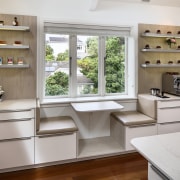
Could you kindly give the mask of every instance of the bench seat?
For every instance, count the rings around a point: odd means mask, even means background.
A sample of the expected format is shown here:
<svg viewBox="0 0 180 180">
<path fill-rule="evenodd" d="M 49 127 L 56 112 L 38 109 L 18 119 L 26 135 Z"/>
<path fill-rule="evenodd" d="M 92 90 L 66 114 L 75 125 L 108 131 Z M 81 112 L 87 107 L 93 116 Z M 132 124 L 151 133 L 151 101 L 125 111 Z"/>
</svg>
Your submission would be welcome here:
<svg viewBox="0 0 180 180">
<path fill-rule="evenodd" d="M 39 129 L 37 131 L 37 135 L 50 134 L 57 134 L 73 132 L 78 131 L 78 129 L 74 121 L 71 117 L 67 116 L 61 116 L 59 117 L 42 118 L 41 117 L 40 122 Z"/>
<path fill-rule="evenodd" d="M 156 120 L 137 111 L 123 111 L 125 112 L 121 111 L 123 112 L 116 112 L 110 113 L 112 114 L 110 115 L 119 121 L 124 125 L 127 126 L 142 125 L 156 123 Z"/>
</svg>

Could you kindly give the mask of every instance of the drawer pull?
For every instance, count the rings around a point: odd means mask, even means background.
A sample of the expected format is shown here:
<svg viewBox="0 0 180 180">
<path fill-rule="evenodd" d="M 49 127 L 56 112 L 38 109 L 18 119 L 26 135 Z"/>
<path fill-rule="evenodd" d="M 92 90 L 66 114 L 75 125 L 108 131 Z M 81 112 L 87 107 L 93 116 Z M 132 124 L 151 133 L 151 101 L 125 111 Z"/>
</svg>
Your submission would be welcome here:
<svg viewBox="0 0 180 180">
<path fill-rule="evenodd" d="M 69 135 L 73 134 L 75 132 L 66 132 L 64 133 L 51 134 L 47 134 L 36 136 L 40 138 L 45 138 L 58 136 Z"/>
<path fill-rule="evenodd" d="M 4 120 L 0 120 L 0 124 L 2 122 L 11 122 L 24 121 L 29 121 L 33 119 L 34 118 L 23 118 L 21 119 L 10 119 Z"/>
<path fill-rule="evenodd" d="M 0 140 L 0 142 L 6 142 L 15 141 L 24 140 L 28 140 L 32 138 L 33 137 L 22 137 L 24 138 L 20 138 L 6 139 Z"/>
<path fill-rule="evenodd" d="M 158 109 L 176 109 L 180 108 L 180 106 L 176 106 L 174 107 L 163 107 Z"/>
<path fill-rule="evenodd" d="M 0 110 L 0 113 L 7 113 L 20 112 L 31 111 L 33 109 L 21 109 L 19 110 Z"/>
</svg>

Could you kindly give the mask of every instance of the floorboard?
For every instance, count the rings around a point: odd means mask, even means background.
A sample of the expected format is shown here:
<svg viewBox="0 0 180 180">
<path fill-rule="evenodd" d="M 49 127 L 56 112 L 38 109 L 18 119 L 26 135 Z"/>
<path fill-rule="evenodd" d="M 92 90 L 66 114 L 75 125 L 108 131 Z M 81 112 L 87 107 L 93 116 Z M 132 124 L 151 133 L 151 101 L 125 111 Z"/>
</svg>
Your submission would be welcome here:
<svg viewBox="0 0 180 180">
<path fill-rule="evenodd" d="M 140 154 L 136 153 L 132 153 L 128 154 L 110 157 L 84 161 L 65 164 L 39 168 L 32 169 L 12 172 L 6 173 L 0 173 L 0 180 L 147 180 L 147 174 L 148 162 Z"/>
</svg>

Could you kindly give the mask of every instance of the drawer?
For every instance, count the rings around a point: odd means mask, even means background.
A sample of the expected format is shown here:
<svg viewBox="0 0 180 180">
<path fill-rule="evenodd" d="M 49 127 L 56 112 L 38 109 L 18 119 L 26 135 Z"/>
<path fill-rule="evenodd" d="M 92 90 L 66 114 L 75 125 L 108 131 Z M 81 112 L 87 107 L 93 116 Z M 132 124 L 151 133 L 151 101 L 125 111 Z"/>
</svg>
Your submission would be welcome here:
<svg viewBox="0 0 180 180">
<path fill-rule="evenodd" d="M 71 134 L 55 135 L 43 136 L 39 137 L 35 137 L 35 164 L 52 162 L 57 161 L 71 159 L 76 158 L 77 151 L 76 153 L 77 145 L 77 136 L 76 132 L 75 132 Z"/>
<path fill-rule="evenodd" d="M 177 107 L 165 108 L 161 108 L 157 109 L 157 121 L 158 123 L 171 122 L 180 121 L 180 107 L 176 106 Z"/>
<path fill-rule="evenodd" d="M 130 144 L 132 143 L 130 143 L 133 138 L 140 137 L 155 135 L 157 135 L 157 125 L 155 124 L 151 124 L 153 125 L 146 125 L 130 127 L 125 127 L 125 150 L 132 150 L 135 148 Z"/>
<path fill-rule="evenodd" d="M 5 139 L 17 138 L 26 137 L 34 136 L 34 119 L 27 119 L 25 120 L 12 120 L 0 121 L 0 140 Z"/>
<path fill-rule="evenodd" d="M 164 101 L 166 100 L 162 101 L 157 101 L 157 108 L 166 108 L 179 107 L 180 109 L 180 101 L 178 100 L 168 101 L 170 100 Z"/>
<path fill-rule="evenodd" d="M 33 118 L 35 117 L 34 110 L 35 109 L 27 109 L 29 110 L 15 111 L 0 111 L 0 121 L 3 120 L 11 120 L 22 119 Z"/>
<path fill-rule="evenodd" d="M 171 123 L 166 123 L 158 124 L 158 134 L 165 134 L 169 133 L 180 132 L 180 122 L 175 122 Z"/>
<path fill-rule="evenodd" d="M 30 138 L 28 139 L 19 139 L 8 141 L 0 141 L 0 169 L 11 168 L 23 166 L 29 165 L 33 165 L 34 163 L 34 138 Z"/>
</svg>

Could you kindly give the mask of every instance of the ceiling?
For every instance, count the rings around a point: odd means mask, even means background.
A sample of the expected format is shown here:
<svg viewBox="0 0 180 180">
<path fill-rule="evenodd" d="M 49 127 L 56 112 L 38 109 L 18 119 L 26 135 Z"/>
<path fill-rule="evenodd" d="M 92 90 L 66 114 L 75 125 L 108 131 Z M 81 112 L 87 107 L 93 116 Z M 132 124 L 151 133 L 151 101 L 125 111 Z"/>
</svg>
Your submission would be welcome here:
<svg viewBox="0 0 180 180">
<path fill-rule="evenodd" d="M 127 3 L 135 3 L 140 4 L 155 5 L 165 6 L 176 7 L 180 7 L 180 0 L 90 0 L 90 8 L 88 9 L 92 10 L 96 10 L 98 6 L 100 3 L 100 2 L 102 3 L 106 1 L 109 1 L 114 2 L 112 1 Z"/>
</svg>

